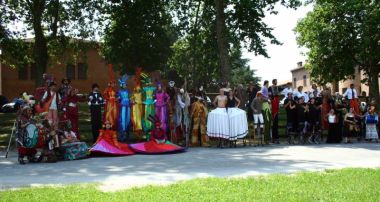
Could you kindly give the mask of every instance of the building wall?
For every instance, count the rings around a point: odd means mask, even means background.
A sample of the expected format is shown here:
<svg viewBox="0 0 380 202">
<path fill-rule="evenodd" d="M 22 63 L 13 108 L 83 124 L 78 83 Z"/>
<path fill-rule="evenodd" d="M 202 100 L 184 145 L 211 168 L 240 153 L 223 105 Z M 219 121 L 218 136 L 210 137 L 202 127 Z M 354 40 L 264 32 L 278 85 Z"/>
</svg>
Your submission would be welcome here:
<svg viewBox="0 0 380 202">
<path fill-rule="evenodd" d="M 80 93 L 88 93 L 91 91 L 91 87 L 93 83 L 97 83 L 100 87 L 101 91 L 107 87 L 107 83 L 109 82 L 109 78 L 107 65 L 103 59 L 99 54 L 97 50 L 94 49 L 87 52 L 87 61 L 84 61 L 88 66 L 86 79 L 78 79 L 78 67 L 76 63 L 75 70 L 75 78 L 71 79 L 71 87 L 78 88 Z M 17 69 L 12 69 L 4 65 L 3 64 L 2 73 L 2 81 L 3 93 L 8 99 L 12 99 L 19 96 L 23 92 L 27 92 L 31 94 L 34 94 L 36 88 L 35 84 L 35 80 L 30 79 L 32 75 L 31 68 L 32 67 L 28 67 L 27 78 L 26 80 L 19 80 L 19 73 Z M 67 77 L 66 73 L 67 67 L 63 65 L 57 65 L 46 69 L 49 75 L 53 75 L 59 87 L 63 78 Z M 153 81 L 161 81 L 161 76 L 159 71 L 154 71 L 149 73 Z M 132 90 L 134 86 L 134 80 L 132 75 L 128 80 L 128 89 Z M 163 81 L 163 86 L 165 87 L 167 83 Z M 117 72 L 115 74 L 117 78 L 119 74 Z M 36 76 L 42 76 L 41 74 Z"/>
<path fill-rule="evenodd" d="M 303 91 L 311 91 L 311 84 L 310 75 L 308 71 L 307 72 L 305 68 L 297 68 L 299 69 L 292 70 L 292 78 L 293 88 L 295 89 L 299 86 L 303 86 Z"/>
<path fill-rule="evenodd" d="M 358 68 L 355 73 L 355 77 L 352 79 L 348 79 L 343 81 L 339 81 L 339 90 L 336 90 L 341 94 L 343 94 L 347 88 L 349 88 L 350 84 L 354 84 L 357 91 L 358 91 L 359 95 L 364 95 L 364 93 L 367 97 L 369 93 L 369 86 L 361 82 L 365 77 L 363 71 L 359 71 Z M 308 71 L 303 67 L 301 62 L 299 62 L 296 69 L 291 70 L 293 87 L 294 88 L 302 85 L 304 87 L 304 91 L 311 91 L 310 75 Z M 306 74 L 306 86 L 304 86 L 304 82 L 303 78 Z M 331 83 L 326 86 L 332 87 Z M 379 78 L 379 82 L 380 84 L 380 80 Z"/>
</svg>

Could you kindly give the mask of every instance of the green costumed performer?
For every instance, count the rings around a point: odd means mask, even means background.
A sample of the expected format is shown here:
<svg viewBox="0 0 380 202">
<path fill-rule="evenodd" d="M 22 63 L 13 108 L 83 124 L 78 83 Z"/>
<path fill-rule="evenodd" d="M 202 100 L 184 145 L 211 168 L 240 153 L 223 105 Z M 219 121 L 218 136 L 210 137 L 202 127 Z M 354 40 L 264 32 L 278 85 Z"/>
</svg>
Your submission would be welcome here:
<svg viewBox="0 0 380 202">
<path fill-rule="evenodd" d="M 152 86 L 152 83 L 150 78 L 144 73 L 142 73 L 141 76 L 146 85 L 147 86 L 143 87 L 143 92 L 144 102 L 143 100 L 144 107 L 143 126 L 143 128 L 144 132 L 148 134 L 154 127 L 154 124 L 147 118 L 151 117 L 154 117 L 155 110 L 154 106 L 155 100 L 154 96 L 156 88 L 157 87 Z"/>
</svg>

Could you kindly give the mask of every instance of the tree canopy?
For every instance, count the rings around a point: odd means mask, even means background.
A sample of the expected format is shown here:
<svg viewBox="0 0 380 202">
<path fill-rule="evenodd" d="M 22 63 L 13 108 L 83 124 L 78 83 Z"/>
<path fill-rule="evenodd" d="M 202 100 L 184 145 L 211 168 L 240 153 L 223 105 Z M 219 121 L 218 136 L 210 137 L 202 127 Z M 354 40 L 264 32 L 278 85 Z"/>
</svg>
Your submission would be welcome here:
<svg viewBox="0 0 380 202">
<path fill-rule="evenodd" d="M 168 58 L 171 53 L 170 47 L 176 39 L 176 32 L 172 23 L 172 17 L 169 12 L 168 5 L 165 1 L 152 1 L 138 0 L 136 1 L 122 1 L 113 3 L 110 10 L 110 23 L 106 28 L 102 46 L 102 51 L 107 61 L 121 68 L 121 72 L 132 72 L 135 68 L 140 66 L 149 71 L 158 69 L 163 70 L 166 66 Z"/>
<path fill-rule="evenodd" d="M 2 18 L 1 23 L 7 34 L 0 43 L 4 53 L 3 62 L 13 67 L 18 67 L 33 63 L 37 74 L 41 75 L 45 72 L 47 67 L 53 63 L 64 63 L 66 59 L 73 60 L 77 60 L 76 56 L 80 55 L 78 51 L 87 47 L 88 43 L 83 43 L 83 40 L 71 40 L 74 39 L 93 39 L 103 22 L 100 18 L 105 4 L 102 0 L 68 1 L 62 0 L 26 0 L 24 1 L 2 1 L 0 10 Z M 73 54 L 69 55 L 75 57 L 66 58 L 64 54 L 69 49 Z M 41 86 L 42 78 L 36 76 L 36 84 Z M 34 36 L 32 40 L 25 40 L 29 33 Z M 16 24 L 21 25 L 21 29 L 13 29 Z"/>
<path fill-rule="evenodd" d="M 380 2 L 371 0 L 336 1 L 332 0 L 314 0 L 314 9 L 304 19 L 300 20 L 296 28 L 297 35 L 297 40 L 300 45 L 310 49 L 307 53 L 308 59 L 307 67 L 310 71 L 312 77 L 321 84 L 349 78 L 353 76 L 356 68 L 364 71 L 370 88 L 369 95 L 375 99 L 379 99 L 379 83 L 378 81 L 380 69 Z"/>
</svg>

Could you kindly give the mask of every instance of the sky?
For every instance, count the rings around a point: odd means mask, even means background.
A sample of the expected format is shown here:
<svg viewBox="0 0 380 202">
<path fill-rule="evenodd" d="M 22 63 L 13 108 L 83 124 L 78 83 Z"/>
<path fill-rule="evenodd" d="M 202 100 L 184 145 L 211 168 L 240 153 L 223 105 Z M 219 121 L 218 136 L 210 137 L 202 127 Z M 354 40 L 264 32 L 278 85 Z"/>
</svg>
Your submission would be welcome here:
<svg viewBox="0 0 380 202">
<path fill-rule="evenodd" d="M 262 56 L 256 56 L 252 53 L 244 52 L 243 57 L 251 60 L 249 63 L 251 69 L 257 70 L 255 74 L 263 79 L 261 80 L 271 80 L 276 78 L 280 84 L 285 81 L 291 81 L 291 74 L 290 70 L 296 68 L 298 62 L 303 62 L 307 59 L 302 53 L 306 49 L 299 48 L 296 41 L 296 36 L 293 30 L 296 26 L 298 20 L 306 16 L 307 12 L 312 11 L 312 5 L 303 6 L 295 10 L 286 8 L 282 6 L 277 6 L 275 10 L 279 11 L 278 15 L 271 15 L 267 14 L 264 20 L 270 27 L 274 28 L 272 34 L 284 45 L 273 45 L 267 42 L 267 52 L 270 58 L 266 58 Z"/>
</svg>

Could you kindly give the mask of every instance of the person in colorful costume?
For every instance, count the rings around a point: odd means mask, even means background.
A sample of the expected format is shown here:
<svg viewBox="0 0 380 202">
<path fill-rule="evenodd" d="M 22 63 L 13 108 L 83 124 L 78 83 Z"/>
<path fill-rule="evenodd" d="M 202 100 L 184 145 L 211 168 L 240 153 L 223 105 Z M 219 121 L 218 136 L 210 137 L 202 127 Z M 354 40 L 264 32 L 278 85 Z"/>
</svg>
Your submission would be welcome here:
<svg viewBox="0 0 380 202">
<path fill-rule="evenodd" d="M 192 125 L 192 132 L 191 145 L 194 147 L 199 145 L 198 137 L 200 132 L 201 147 L 202 146 L 206 147 L 209 146 L 209 139 L 207 135 L 206 126 L 207 116 L 208 112 L 204 102 L 206 102 L 200 97 L 200 93 L 196 97 L 197 101 L 192 104 L 191 111 Z"/>
<path fill-rule="evenodd" d="M 116 97 L 116 92 L 114 88 L 115 86 L 115 81 L 113 77 L 113 74 L 112 65 L 109 65 L 108 67 L 109 69 L 111 80 L 108 84 L 108 87 L 104 90 L 103 94 L 105 101 L 104 118 L 104 122 L 108 121 L 112 126 L 115 131 L 117 129 L 118 109 L 118 103 Z"/>
<path fill-rule="evenodd" d="M 142 69 L 138 68 L 136 71 L 134 91 L 131 97 L 132 107 L 131 118 L 133 126 L 133 130 L 137 139 L 141 139 L 142 131 L 143 130 L 142 123 L 143 104 L 142 100 L 141 83 L 141 73 Z"/>
<path fill-rule="evenodd" d="M 53 81 L 49 84 L 49 88 L 44 94 L 41 101 L 43 104 L 43 110 L 44 112 L 48 111 L 47 118 L 50 124 L 55 131 L 56 129 L 57 131 L 59 122 L 58 111 L 59 106 L 61 103 L 61 99 L 60 95 L 56 92 L 56 85 Z"/>
<path fill-rule="evenodd" d="M 155 113 L 158 118 L 159 116 L 160 124 L 161 122 L 161 127 L 165 132 L 167 131 L 168 123 L 168 110 L 167 106 L 170 100 L 170 98 L 168 94 L 162 89 L 162 86 L 159 82 L 157 85 L 157 90 L 155 94 L 156 101 L 155 104 Z"/>
<path fill-rule="evenodd" d="M 129 139 L 129 128 L 131 120 L 130 105 L 129 93 L 126 87 L 127 87 L 127 81 L 128 77 L 129 76 L 125 75 L 120 79 L 119 78 L 119 83 L 121 88 L 117 93 L 117 98 L 119 102 L 119 131 L 120 139 L 123 143 L 124 142 Z"/>
<path fill-rule="evenodd" d="M 143 92 L 145 99 L 143 102 L 143 103 L 145 106 L 144 116 L 143 121 L 143 128 L 146 133 L 154 128 L 152 122 L 150 122 L 148 118 L 151 116 L 154 116 L 155 111 L 154 108 L 154 102 L 155 104 L 154 96 L 156 88 L 157 87 L 151 86 L 151 83 L 150 78 L 147 78 L 147 86 L 143 88 Z"/>
<path fill-rule="evenodd" d="M 180 152 L 184 151 L 184 148 L 174 144 L 171 142 L 167 140 L 166 132 L 161 128 L 161 124 L 158 117 L 153 118 L 150 115 L 149 120 L 153 122 L 156 128 L 151 131 L 150 140 L 147 142 L 132 144 L 129 147 L 137 153 L 146 154 L 158 154 L 169 153 Z"/>
<path fill-rule="evenodd" d="M 104 129 L 100 130 L 100 135 L 96 142 L 94 144 L 90 149 L 89 152 L 90 150 L 91 155 L 108 155 L 117 156 L 130 155 L 134 154 L 134 151 L 130 149 L 129 145 L 127 144 L 122 143 L 118 142 L 117 134 L 115 130 L 111 129 L 113 128 L 109 121 L 104 122 Z"/>
<path fill-rule="evenodd" d="M 79 109 L 78 106 L 78 102 L 83 102 L 85 99 L 82 97 L 80 97 L 76 94 L 78 94 L 78 89 L 70 88 L 68 93 L 65 98 L 62 99 L 62 102 L 65 107 L 62 109 L 66 112 L 64 114 L 65 118 L 69 120 L 71 125 L 71 129 L 76 135 L 78 140 L 80 140 L 80 137 L 78 125 L 79 114 L 78 113 Z"/>
<path fill-rule="evenodd" d="M 63 78 L 61 82 L 61 86 L 58 90 L 58 94 L 59 93 L 62 99 L 63 99 L 70 94 L 69 93 L 70 89 L 72 89 L 71 84 L 70 86 L 71 80 L 67 78 L 64 78 L 64 80 Z"/>
</svg>

